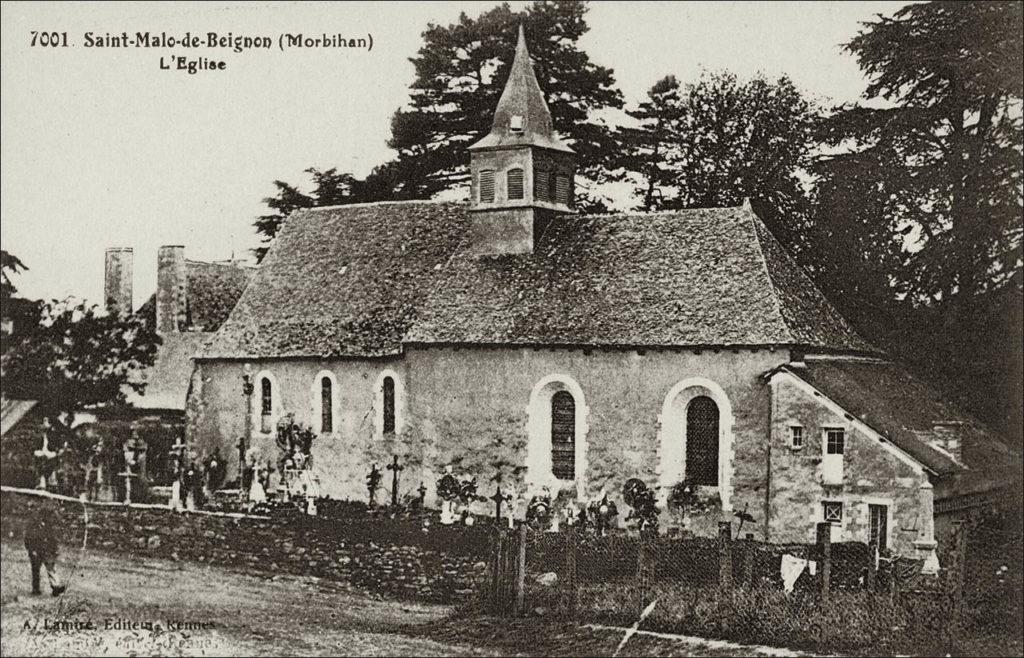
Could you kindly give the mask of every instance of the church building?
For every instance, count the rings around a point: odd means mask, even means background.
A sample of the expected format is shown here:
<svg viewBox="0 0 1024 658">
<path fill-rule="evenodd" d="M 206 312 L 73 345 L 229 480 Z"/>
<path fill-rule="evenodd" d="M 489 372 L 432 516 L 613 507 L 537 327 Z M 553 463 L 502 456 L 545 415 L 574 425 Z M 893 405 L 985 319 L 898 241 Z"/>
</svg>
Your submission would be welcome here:
<svg viewBox="0 0 1024 658">
<path fill-rule="evenodd" d="M 204 454 L 217 446 L 237 464 L 239 439 L 276 461 L 275 423 L 287 413 L 319 433 L 311 452 L 324 495 L 366 501 L 366 473 L 400 456 L 403 496 L 425 483 L 431 504 L 435 482 L 449 465 L 457 475 L 477 477 L 484 496 L 493 492 L 495 476 L 525 499 L 546 491 L 580 503 L 606 494 L 619 500 L 625 480 L 640 477 L 664 499 L 685 479 L 711 510 L 688 523 L 693 531 L 713 533 L 718 521 L 749 514 L 744 530 L 773 542 L 813 542 L 816 522 L 832 521 L 834 541 L 877 541 L 884 547 L 933 560 L 941 507 L 960 508 L 986 500 L 1019 470 L 1008 451 L 981 423 L 955 410 L 855 333 L 748 206 L 586 216 L 574 212 L 574 153 L 555 132 L 521 32 L 516 55 L 489 134 L 470 147 L 471 190 L 469 202 L 418 201 L 370 203 L 298 210 L 289 217 L 231 314 L 196 356 L 187 401 L 187 438 Z"/>
</svg>

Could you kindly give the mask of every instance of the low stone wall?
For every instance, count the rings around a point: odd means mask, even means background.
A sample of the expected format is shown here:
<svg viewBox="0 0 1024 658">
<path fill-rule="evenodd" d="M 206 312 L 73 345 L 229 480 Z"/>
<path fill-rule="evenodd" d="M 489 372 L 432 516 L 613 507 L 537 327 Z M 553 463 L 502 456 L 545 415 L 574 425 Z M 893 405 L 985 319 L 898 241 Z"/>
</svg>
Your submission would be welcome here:
<svg viewBox="0 0 1024 658">
<path fill-rule="evenodd" d="M 431 526 L 426 533 L 418 520 L 362 519 L 346 522 L 301 516 L 265 519 L 222 515 L 176 513 L 166 509 L 90 504 L 4 490 L 0 495 L 2 537 L 21 542 L 25 521 L 45 506 L 57 509 L 63 522 L 61 545 L 65 560 L 80 549 L 86 529 L 84 509 L 88 516 L 87 548 L 115 551 L 129 560 L 141 556 L 195 561 L 241 568 L 258 572 L 302 574 L 342 581 L 392 595 L 446 603 L 456 602 L 470 595 L 486 571 L 486 542 L 468 528 Z"/>
</svg>

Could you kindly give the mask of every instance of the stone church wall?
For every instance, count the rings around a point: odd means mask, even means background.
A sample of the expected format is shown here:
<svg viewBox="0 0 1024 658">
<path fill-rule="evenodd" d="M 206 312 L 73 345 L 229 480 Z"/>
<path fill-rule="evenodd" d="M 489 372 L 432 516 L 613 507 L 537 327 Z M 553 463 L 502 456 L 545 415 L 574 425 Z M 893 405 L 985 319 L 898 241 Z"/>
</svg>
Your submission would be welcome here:
<svg viewBox="0 0 1024 658">
<path fill-rule="evenodd" d="M 809 542 L 814 540 L 815 523 L 823 520 L 823 501 L 843 502 L 843 521 L 833 532 L 833 541 L 869 541 L 869 503 L 888 506 L 888 548 L 905 554 L 914 555 L 913 542 L 925 536 L 932 522 L 931 511 L 922 505 L 921 495 L 931 495 L 920 488 L 928 479 L 920 470 L 912 467 L 859 428 L 851 419 L 836 413 L 815 396 L 789 378 L 781 377 L 774 386 L 775 421 L 773 427 L 771 469 L 771 542 Z M 842 428 L 846 431 L 841 484 L 835 486 L 823 484 L 824 428 Z M 792 447 L 792 426 L 802 426 L 803 447 Z"/>
</svg>

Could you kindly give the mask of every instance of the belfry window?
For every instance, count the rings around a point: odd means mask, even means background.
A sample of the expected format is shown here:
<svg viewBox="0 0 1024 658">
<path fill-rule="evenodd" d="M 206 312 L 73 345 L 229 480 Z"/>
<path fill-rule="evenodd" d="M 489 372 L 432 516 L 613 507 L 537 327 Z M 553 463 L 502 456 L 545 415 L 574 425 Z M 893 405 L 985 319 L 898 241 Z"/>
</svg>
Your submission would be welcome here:
<svg viewBox="0 0 1024 658">
<path fill-rule="evenodd" d="M 513 200 L 523 199 L 524 195 L 524 171 L 520 168 L 516 168 L 508 171 L 507 175 L 508 199 Z"/>
<path fill-rule="evenodd" d="M 480 172 L 479 187 L 479 196 L 480 202 L 485 203 L 495 202 L 495 172 L 492 170 L 483 170 Z"/>
<path fill-rule="evenodd" d="M 556 175 L 555 182 L 555 189 L 554 200 L 558 203 L 569 205 L 570 187 L 570 179 L 567 175 Z"/>
<path fill-rule="evenodd" d="M 711 486 L 718 486 L 719 438 L 719 410 L 717 404 L 709 396 L 699 396 L 691 400 L 686 410 L 686 479 L 693 484 Z"/>
<path fill-rule="evenodd" d="M 576 406 L 572 394 L 566 391 L 556 391 L 551 399 L 551 439 L 552 461 L 552 474 L 556 477 L 563 480 L 571 480 L 575 478 L 575 440 Z"/>
<path fill-rule="evenodd" d="M 328 433 L 333 432 L 333 393 L 332 380 L 324 376 L 321 380 L 321 433 Z"/>
<path fill-rule="evenodd" d="M 510 131 L 517 133 L 522 133 L 524 123 L 522 115 L 512 115 L 510 118 Z"/>
<path fill-rule="evenodd" d="M 541 168 L 534 168 L 534 195 L 537 200 L 547 201 L 551 199 L 549 185 L 550 187 L 550 174 L 549 170 Z"/>
<path fill-rule="evenodd" d="M 383 416 L 382 429 L 384 434 L 394 434 L 396 425 L 395 418 L 395 382 L 392 377 L 388 376 L 383 379 L 382 385 L 383 391 Z"/>
</svg>

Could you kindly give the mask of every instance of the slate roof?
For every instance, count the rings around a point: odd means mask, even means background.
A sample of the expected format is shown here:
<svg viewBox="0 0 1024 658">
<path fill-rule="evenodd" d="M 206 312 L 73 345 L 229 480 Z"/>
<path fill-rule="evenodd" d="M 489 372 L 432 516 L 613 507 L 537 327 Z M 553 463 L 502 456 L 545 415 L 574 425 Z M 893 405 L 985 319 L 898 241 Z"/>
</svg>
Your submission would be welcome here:
<svg viewBox="0 0 1024 658">
<path fill-rule="evenodd" d="M 214 263 L 186 260 L 187 284 L 187 323 L 193 330 L 209 332 L 216 331 L 229 315 L 255 271 L 254 267 L 238 264 Z M 155 293 L 139 308 L 138 313 L 146 315 L 155 325 Z"/>
<path fill-rule="evenodd" d="M 819 348 L 870 352 L 873 348 L 858 337 L 783 251 L 748 208 L 719 208 L 656 213 L 560 217 L 535 242 L 534 254 L 479 259 L 460 252 L 443 272 L 406 341 L 416 343 L 564 344 L 654 346 L 802 344 Z"/>
<path fill-rule="evenodd" d="M 940 394 L 915 378 L 897 364 L 880 360 L 860 361 L 815 358 L 806 360 L 806 368 L 785 367 L 788 371 L 799 377 L 886 438 L 899 448 L 942 478 L 948 478 L 950 484 L 942 490 L 951 494 L 963 494 L 988 490 L 1020 481 L 1021 475 L 1020 455 L 1016 455 L 990 430 L 977 420 L 943 401 Z M 935 421 L 961 421 L 962 465 L 958 464 L 946 453 L 931 447 L 926 441 Z"/>
<path fill-rule="evenodd" d="M 477 258 L 464 249 L 470 212 L 465 204 L 452 202 L 395 202 L 300 210 L 290 217 L 227 322 L 201 356 L 205 358 L 380 356 L 400 353 L 403 343 L 619 345 L 623 346 L 768 345 L 800 344 L 819 349 L 870 352 L 874 349 L 860 339 L 788 257 L 748 208 L 701 209 L 666 213 L 560 217 L 537 239 L 534 254 Z"/>
<path fill-rule="evenodd" d="M 532 145 L 570 153 L 574 152 L 555 134 L 551 115 L 535 75 L 526 43 L 522 25 L 520 25 L 515 55 L 507 80 L 495 111 L 491 131 L 483 138 L 468 148 L 472 151 L 484 149 L 523 145 Z M 515 132 L 510 129 L 511 116 L 520 116 L 523 121 L 522 131 Z"/>
<path fill-rule="evenodd" d="M 384 202 L 299 210 L 289 216 L 249 286 L 203 356 L 221 358 L 311 356 L 381 356 L 396 353 L 436 275 L 468 232 L 468 213 L 465 204 L 429 202 Z"/>
<path fill-rule="evenodd" d="M 160 345 L 153 365 L 137 374 L 138 380 L 146 384 L 142 396 L 125 386 L 127 400 L 133 406 L 141 409 L 184 410 L 193 365 L 192 359 L 214 335 L 230 314 L 257 268 L 233 263 L 211 263 L 187 260 L 187 319 L 189 331 L 162 333 Z M 137 312 L 144 315 L 155 325 L 155 294 Z"/>
</svg>

